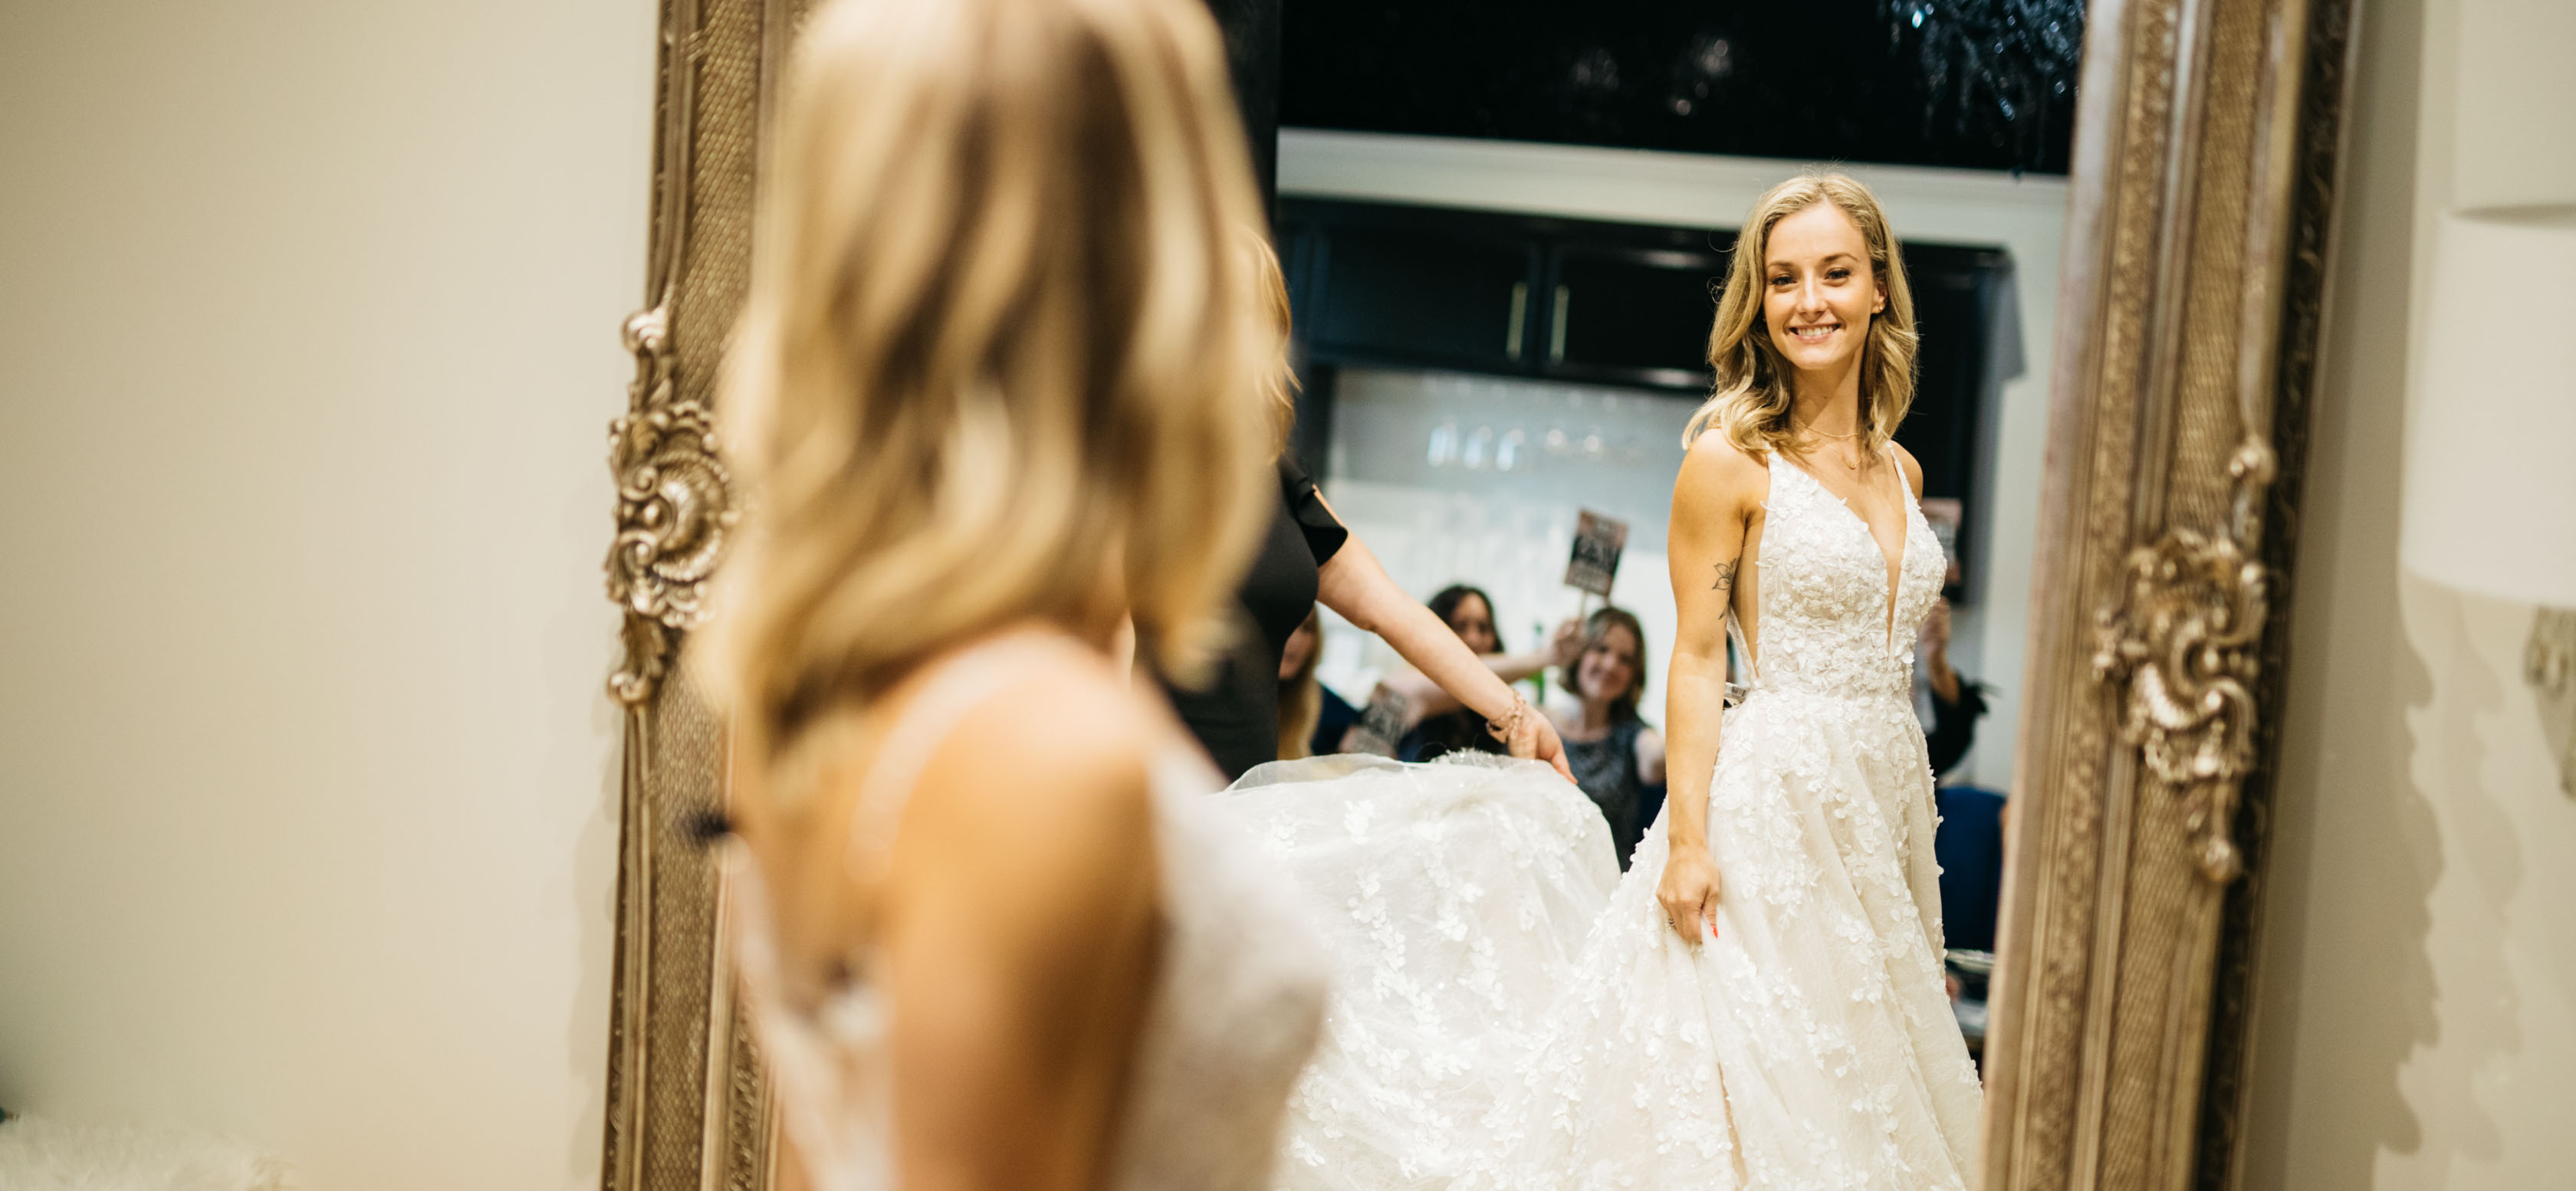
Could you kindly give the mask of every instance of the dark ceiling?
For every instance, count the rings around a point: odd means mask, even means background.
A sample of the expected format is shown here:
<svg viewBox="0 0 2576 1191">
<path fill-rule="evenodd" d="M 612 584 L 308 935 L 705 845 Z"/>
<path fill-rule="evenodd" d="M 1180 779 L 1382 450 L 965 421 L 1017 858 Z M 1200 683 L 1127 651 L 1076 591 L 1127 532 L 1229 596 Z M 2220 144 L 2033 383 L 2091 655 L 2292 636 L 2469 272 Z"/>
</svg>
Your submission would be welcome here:
<svg viewBox="0 0 2576 1191">
<path fill-rule="evenodd" d="M 1283 0 L 1280 117 L 1282 125 L 1567 143 L 1825 161 L 1839 160 L 2063 173 L 2068 169 L 2082 0 L 1595 0 Z"/>
</svg>

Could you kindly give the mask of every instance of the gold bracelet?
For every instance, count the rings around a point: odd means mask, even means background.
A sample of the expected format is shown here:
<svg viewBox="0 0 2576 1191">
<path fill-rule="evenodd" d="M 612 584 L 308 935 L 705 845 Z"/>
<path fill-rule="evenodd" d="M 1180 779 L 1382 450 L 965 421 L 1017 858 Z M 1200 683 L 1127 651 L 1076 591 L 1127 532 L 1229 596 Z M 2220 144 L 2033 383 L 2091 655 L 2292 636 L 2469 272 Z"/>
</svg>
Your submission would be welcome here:
<svg viewBox="0 0 2576 1191">
<path fill-rule="evenodd" d="M 1491 720 L 1487 721 L 1488 733 L 1508 745 L 1529 707 L 1524 697 L 1515 689 L 1512 693 L 1513 706 L 1499 724 Z"/>
</svg>

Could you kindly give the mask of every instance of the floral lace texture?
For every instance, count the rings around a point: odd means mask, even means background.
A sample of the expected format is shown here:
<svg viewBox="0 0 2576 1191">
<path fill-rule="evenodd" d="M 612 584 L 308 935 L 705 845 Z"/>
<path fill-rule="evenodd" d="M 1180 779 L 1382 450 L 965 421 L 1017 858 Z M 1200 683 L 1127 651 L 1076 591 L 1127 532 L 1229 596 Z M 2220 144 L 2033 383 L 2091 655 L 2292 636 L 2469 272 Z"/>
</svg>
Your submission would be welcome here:
<svg viewBox="0 0 2576 1191">
<path fill-rule="evenodd" d="M 1223 802 L 1257 838 L 1271 844 L 1318 900 L 1316 916 L 1337 963 L 1323 1044 L 1293 1096 L 1283 1162 L 1286 1186 L 1376 1191 L 1447 1186 L 1478 1153 L 1480 1123 L 1515 1073 L 1522 1039 L 1533 1037 L 1618 877 L 1604 818 L 1589 801 L 1543 766 L 1463 751 L 1417 766 L 1357 755 L 1263 764 L 1241 778 Z"/>
<path fill-rule="evenodd" d="M 1624 879 L 1614 871 L 1600 815 L 1580 793 L 1534 763 L 1408 766 L 1333 758 L 1256 769 L 1222 799 L 1314 895 L 1339 974 L 1323 1046 L 1297 1089 L 1277 1185 L 1302 1191 L 1592 1191 L 1596 1189 L 1959 1189 L 1973 1181 L 1979 1085 L 1944 996 L 1929 762 L 1909 702 L 1912 632 L 1936 597 L 1944 560 L 1927 524 L 1909 502 L 1891 634 L 1887 559 L 1861 520 L 1805 474 L 1776 459 L 1760 562 L 1760 664 L 1745 701 L 1726 712 L 1709 797 L 1709 847 L 1723 880 L 1717 938 L 1693 947 L 1666 927 L 1654 893 L 1670 851 L 1664 819 L 1650 826 Z"/>
</svg>

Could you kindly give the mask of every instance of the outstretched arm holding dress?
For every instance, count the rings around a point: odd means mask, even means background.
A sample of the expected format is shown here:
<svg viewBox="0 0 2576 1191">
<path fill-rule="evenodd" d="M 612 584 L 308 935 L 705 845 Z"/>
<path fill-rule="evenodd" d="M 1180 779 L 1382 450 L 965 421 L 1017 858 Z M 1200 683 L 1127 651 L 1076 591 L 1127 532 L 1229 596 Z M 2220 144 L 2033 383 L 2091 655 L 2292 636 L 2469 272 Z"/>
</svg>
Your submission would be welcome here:
<svg viewBox="0 0 2576 1191">
<path fill-rule="evenodd" d="M 1530 708 L 1437 616 L 1398 587 L 1355 534 L 1320 569 L 1318 599 L 1357 627 L 1381 636 L 1403 658 L 1462 704 L 1495 723 L 1515 722 L 1517 730 L 1509 741 L 1513 755 L 1547 761 L 1570 783 L 1573 779 L 1556 732 L 1543 715 Z"/>
<path fill-rule="evenodd" d="M 1517 654 L 1483 655 L 1480 660 L 1505 684 L 1515 683 L 1551 667 L 1570 668 L 1581 653 L 1583 619 L 1571 616 L 1558 624 L 1546 646 Z M 1416 670 L 1404 670 L 1384 676 L 1379 683 L 1407 698 L 1417 719 L 1445 714 L 1461 707 L 1456 698 Z"/>
</svg>

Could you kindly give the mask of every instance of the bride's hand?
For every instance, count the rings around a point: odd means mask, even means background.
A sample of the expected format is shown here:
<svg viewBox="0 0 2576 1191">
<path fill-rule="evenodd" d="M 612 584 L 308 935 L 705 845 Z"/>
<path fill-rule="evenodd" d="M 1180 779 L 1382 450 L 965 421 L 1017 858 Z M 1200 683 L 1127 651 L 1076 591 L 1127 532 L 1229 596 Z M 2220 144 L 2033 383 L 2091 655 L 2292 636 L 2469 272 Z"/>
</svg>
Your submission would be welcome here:
<svg viewBox="0 0 2576 1191">
<path fill-rule="evenodd" d="M 1673 931 L 1694 945 L 1715 937 L 1717 928 L 1715 914 L 1721 883 L 1719 872 L 1704 846 L 1674 846 L 1655 892 Z"/>
</svg>

